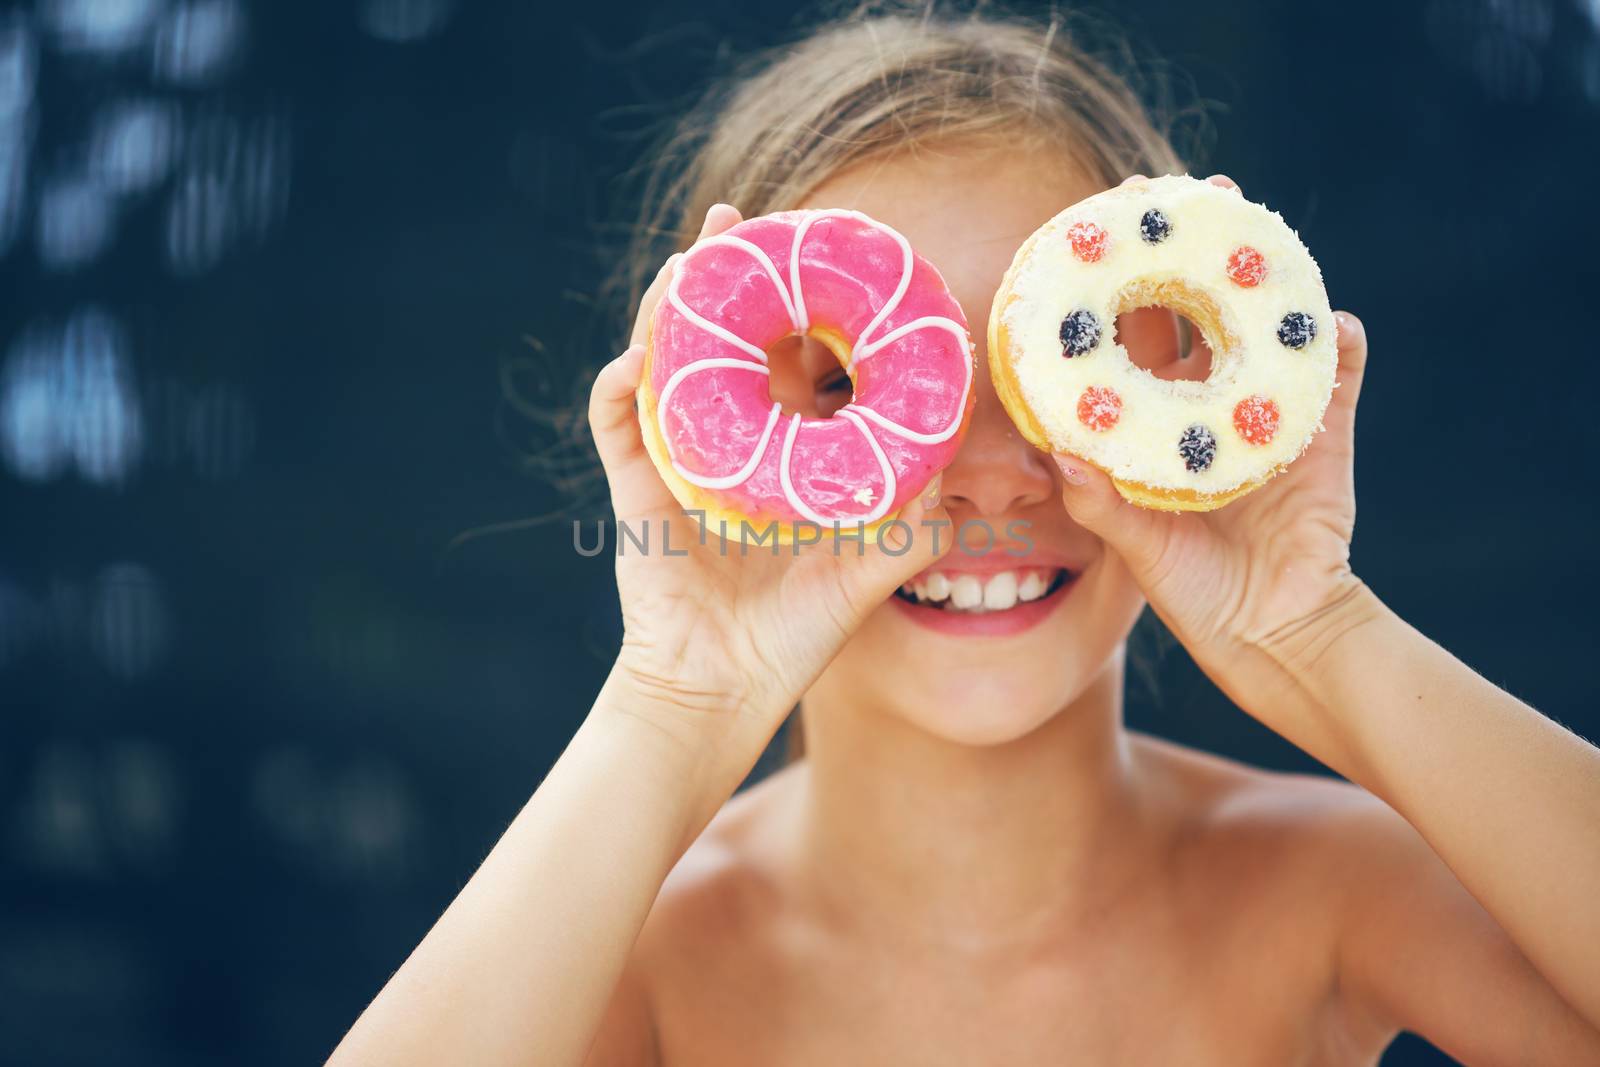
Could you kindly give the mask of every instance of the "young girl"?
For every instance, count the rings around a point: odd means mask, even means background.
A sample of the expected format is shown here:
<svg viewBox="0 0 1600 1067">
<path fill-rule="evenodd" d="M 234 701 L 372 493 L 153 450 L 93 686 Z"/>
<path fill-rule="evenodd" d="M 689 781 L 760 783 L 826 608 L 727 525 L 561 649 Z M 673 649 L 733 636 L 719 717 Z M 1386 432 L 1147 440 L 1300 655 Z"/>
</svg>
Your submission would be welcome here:
<svg viewBox="0 0 1600 1067">
<path fill-rule="evenodd" d="M 1600 1064 L 1600 752 L 1483 680 L 1397 617 L 1351 571 L 1353 423 L 1368 343 L 1358 319 L 1339 313 L 1340 386 L 1310 451 L 1267 486 L 1213 514 L 1174 515 L 1136 509 L 1074 457 L 1039 454 L 1017 434 L 983 375 L 983 316 L 1021 240 L 1061 208 L 1129 177 L 1184 169 L 1127 87 L 1055 29 L 992 16 L 876 15 L 830 26 L 768 59 L 684 127 L 711 129 L 694 158 L 654 190 L 683 211 L 679 247 L 754 215 L 800 207 L 854 207 L 898 229 L 939 268 L 974 324 L 980 378 L 977 408 L 958 458 L 902 518 L 1025 526 L 1032 554 L 967 556 L 920 534 L 888 551 L 723 552 L 681 513 L 642 447 L 634 402 L 649 315 L 677 261 L 669 259 L 640 303 L 631 346 L 598 374 L 589 417 L 619 520 L 670 525 L 688 557 L 629 554 L 616 561 L 626 636 L 610 676 L 570 746 L 468 885 L 345 1038 L 335 1063 L 604 1064 L 1373 1063 L 1399 1030 L 1415 1030 L 1468 1063 Z M 1236 704 L 1356 784 L 1256 770 L 1129 732 L 1122 723 L 1125 641 L 1147 603 Z M 774 361 L 773 393 L 788 409 L 826 415 L 848 400 L 851 386 L 826 348 L 798 337 Z M 1187 353 L 1174 316 L 1151 308 L 1124 316 L 1118 334 L 1140 363 L 1160 376 L 1204 377 L 1207 353 Z M 803 708 L 805 758 L 728 801 L 795 703 Z M 897 591 L 918 577 L 983 586 L 986 608 L 961 614 L 913 603 Z M 1033 570 L 1051 583 L 1047 597 L 1018 602 L 1015 580 Z"/>
</svg>

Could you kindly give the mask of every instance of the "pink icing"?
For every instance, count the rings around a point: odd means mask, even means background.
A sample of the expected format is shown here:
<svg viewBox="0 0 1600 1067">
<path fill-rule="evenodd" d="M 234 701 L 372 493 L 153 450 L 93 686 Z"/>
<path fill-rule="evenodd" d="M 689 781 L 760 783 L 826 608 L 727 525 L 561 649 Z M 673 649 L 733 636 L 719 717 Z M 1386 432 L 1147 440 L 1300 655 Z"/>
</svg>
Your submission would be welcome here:
<svg viewBox="0 0 1600 1067">
<path fill-rule="evenodd" d="M 651 385 L 658 397 L 657 418 L 673 466 L 680 475 L 740 514 L 776 517 L 786 522 L 871 523 L 897 511 L 955 456 L 972 393 L 972 353 L 964 314 L 939 275 L 895 230 L 856 211 L 788 211 L 748 220 L 689 249 L 653 317 Z M 829 419 L 783 416 L 769 395 L 765 350 L 782 338 L 812 327 L 827 328 L 852 344 L 853 401 Z"/>
</svg>

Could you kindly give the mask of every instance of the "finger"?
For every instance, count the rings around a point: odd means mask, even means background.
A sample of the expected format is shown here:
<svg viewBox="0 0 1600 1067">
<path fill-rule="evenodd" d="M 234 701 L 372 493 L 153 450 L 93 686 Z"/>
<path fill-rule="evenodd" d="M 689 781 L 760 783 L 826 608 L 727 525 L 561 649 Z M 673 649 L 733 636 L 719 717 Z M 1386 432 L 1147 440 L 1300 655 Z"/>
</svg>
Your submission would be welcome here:
<svg viewBox="0 0 1600 1067">
<path fill-rule="evenodd" d="M 644 351 L 640 345 L 632 345 L 598 372 L 591 389 L 588 418 L 596 449 L 609 479 L 623 470 L 628 462 L 645 452 L 637 420 L 636 391 L 641 377 Z"/>
<path fill-rule="evenodd" d="M 1170 521 L 1171 516 L 1135 506 L 1123 499 L 1108 475 L 1077 457 L 1067 453 L 1057 453 L 1052 456 L 1062 476 L 1062 500 L 1072 520 L 1104 541 L 1124 559 L 1137 575 L 1144 573 L 1155 563 L 1160 549 L 1157 538 L 1162 521 Z"/>
<path fill-rule="evenodd" d="M 1338 368 L 1337 373 L 1337 385 L 1330 408 L 1330 417 L 1336 413 L 1353 411 L 1360 392 L 1367 360 L 1368 345 L 1364 326 L 1357 317 L 1347 311 L 1336 311 Z"/>
<path fill-rule="evenodd" d="M 592 436 L 609 484 L 615 513 L 620 517 L 640 514 L 671 503 L 672 496 L 656 470 L 644 445 L 638 415 L 636 393 L 641 377 L 645 353 L 642 345 L 633 345 L 600 370 L 591 391 L 588 415 Z"/>
<path fill-rule="evenodd" d="M 880 527 L 873 566 L 864 571 L 873 605 L 888 597 L 899 587 L 949 552 L 954 543 L 954 528 L 942 497 L 942 474 L 936 474 L 925 487 L 900 510 L 897 522 Z"/>
<path fill-rule="evenodd" d="M 1364 324 L 1354 314 L 1340 309 L 1334 313 L 1337 326 L 1337 343 L 1339 363 L 1341 374 L 1358 376 L 1364 372 L 1368 349 Z"/>
<path fill-rule="evenodd" d="M 1132 174 L 1122 180 L 1120 184 L 1124 186 L 1135 182 L 1148 180 L 1148 176 L 1141 174 Z"/>
<path fill-rule="evenodd" d="M 723 203 L 716 203 L 708 210 L 697 240 L 721 233 L 742 221 L 741 213 L 734 206 Z"/>
<path fill-rule="evenodd" d="M 862 545 L 836 551 L 827 541 L 813 549 L 813 564 L 836 568 L 837 586 L 843 595 L 850 615 L 858 620 L 874 610 L 904 584 L 950 551 L 954 544 L 954 528 L 943 502 L 938 474 L 893 517 L 868 535 Z"/>
<path fill-rule="evenodd" d="M 938 538 L 941 544 L 936 547 L 932 535 L 933 525 L 941 520 L 948 520 L 948 511 L 943 507 L 942 488 L 942 472 L 935 474 L 919 493 L 902 508 L 897 517 L 903 525 L 887 524 L 879 532 L 880 545 L 886 547 L 891 554 L 902 549 L 915 550 L 917 540 L 926 540 L 925 552 L 919 553 L 916 559 L 895 569 L 903 570 L 907 565 L 912 567 L 906 576 L 914 575 L 934 559 L 944 555 L 952 538 Z"/>
<path fill-rule="evenodd" d="M 1238 184 L 1228 176 L 1221 174 L 1213 174 L 1206 180 L 1210 183 L 1242 194 L 1242 190 Z"/>
</svg>

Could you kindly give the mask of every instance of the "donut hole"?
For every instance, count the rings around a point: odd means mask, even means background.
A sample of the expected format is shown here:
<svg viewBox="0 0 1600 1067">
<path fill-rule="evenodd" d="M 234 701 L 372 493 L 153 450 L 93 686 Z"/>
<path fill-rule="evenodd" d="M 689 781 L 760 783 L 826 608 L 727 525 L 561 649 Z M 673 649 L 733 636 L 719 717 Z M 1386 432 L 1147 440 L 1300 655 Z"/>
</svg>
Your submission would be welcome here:
<svg viewBox="0 0 1600 1067">
<path fill-rule="evenodd" d="M 1212 373 L 1213 355 L 1201 329 L 1193 320 L 1173 308 L 1152 304 L 1123 311 L 1115 317 L 1114 340 L 1127 351 L 1130 362 L 1158 379 L 1170 381 L 1181 380 L 1206 381 Z"/>
<path fill-rule="evenodd" d="M 768 383 L 771 399 L 779 404 L 784 417 L 797 414 L 810 418 L 829 418 L 853 399 L 854 383 L 830 344 L 820 336 L 792 334 L 767 347 L 770 374 Z"/>
<path fill-rule="evenodd" d="M 1123 286 L 1112 299 L 1116 338 L 1133 364 L 1160 381 L 1173 383 L 1165 388 L 1182 395 L 1197 395 L 1196 390 L 1220 385 L 1236 373 L 1242 349 L 1232 317 L 1211 293 L 1182 279 L 1160 276 L 1137 278 Z"/>
</svg>

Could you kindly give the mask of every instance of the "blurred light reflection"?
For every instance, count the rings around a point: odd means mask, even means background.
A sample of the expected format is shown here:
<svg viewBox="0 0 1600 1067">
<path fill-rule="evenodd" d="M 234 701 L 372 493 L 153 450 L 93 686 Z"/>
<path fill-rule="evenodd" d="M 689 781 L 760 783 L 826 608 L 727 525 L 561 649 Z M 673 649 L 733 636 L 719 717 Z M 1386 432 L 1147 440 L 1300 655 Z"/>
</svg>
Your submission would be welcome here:
<svg viewBox="0 0 1600 1067">
<path fill-rule="evenodd" d="M 228 116 L 213 116 L 196 123 L 189 132 L 184 171 L 169 202 L 165 230 L 167 259 L 179 274 L 197 274 L 214 266 L 234 243 L 242 238 L 261 239 L 281 220 L 288 201 L 290 138 L 287 122 L 279 116 L 264 117 L 247 124 Z"/>
<path fill-rule="evenodd" d="M 1542 44 L 1548 40 L 1551 34 L 1554 19 L 1549 0 L 1489 0 L 1488 6 L 1494 17 L 1508 32 L 1530 42 Z"/>
<path fill-rule="evenodd" d="M 211 82 L 227 69 L 240 47 L 244 32 L 244 14 L 236 0 L 194 0 L 178 7 L 168 14 L 157 31 L 153 53 L 153 71 L 158 79 L 177 85 L 194 86 Z"/>
<path fill-rule="evenodd" d="M 70 448 L 61 416 L 59 360 L 51 349 L 33 339 L 25 338 L 9 355 L 0 379 L 0 450 L 14 473 L 27 480 L 43 481 L 55 478 L 68 459 Z"/>
<path fill-rule="evenodd" d="M 119 739 L 97 752 L 76 741 L 48 740 L 35 751 L 15 813 L 11 843 L 25 864 L 63 876 L 96 877 L 107 873 L 114 862 L 124 861 L 149 870 L 161 867 L 173 854 L 179 839 L 180 785 L 174 759 L 164 746 L 144 740 Z"/>
<path fill-rule="evenodd" d="M 188 174 L 181 179 L 168 205 L 165 234 L 165 244 L 168 261 L 178 273 L 198 274 L 210 268 L 220 260 L 233 235 L 236 223 L 229 189 L 220 179 L 204 175 Z"/>
<path fill-rule="evenodd" d="M 36 598 L 14 584 L 0 580 L 0 671 L 22 660 L 37 642 L 47 644 L 67 661 L 83 661 L 85 647 L 113 678 L 129 682 L 154 672 L 167 660 L 172 644 L 174 628 L 165 583 L 147 567 L 133 562 L 116 562 L 105 567 L 89 582 L 52 576 L 43 594 Z"/>
<path fill-rule="evenodd" d="M 141 740 L 124 740 L 116 743 L 105 753 L 104 774 L 107 818 L 112 838 L 119 852 L 128 859 L 148 868 L 158 866 L 173 854 L 179 839 L 180 795 L 178 775 L 173 757 L 164 746 Z"/>
<path fill-rule="evenodd" d="M 239 387 L 225 383 L 213 383 L 196 387 L 174 379 L 166 379 L 150 384 L 143 397 L 148 428 L 146 457 L 151 462 L 170 467 L 184 464 L 206 480 L 219 481 L 237 477 L 253 453 L 256 439 L 256 417 L 253 404 Z"/>
<path fill-rule="evenodd" d="M 238 181 L 242 218 L 252 236 L 259 239 L 280 221 L 287 207 L 290 183 L 290 134 L 288 121 L 275 116 L 258 120 L 250 129 L 242 142 Z"/>
<path fill-rule="evenodd" d="M 145 1038 L 150 1018 L 159 1018 L 166 994 L 163 980 L 168 973 L 150 947 L 150 939 L 121 928 L 104 913 L 88 915 L 65 909 L 42 915 L 37 908 L 18 908 L 0 915 L 0 985 L 6 996 L 5 1063 L 14 1064 L 129 1065 L 177 1062 L 170 1054 L 140 1055 L 152 1046 Z"/>
<path fill-rule="evenodd" d="M 365 756 L 335 779 L 332 795 L 337 831 L 341 847 L 336 852 L 351 874 L 377 881 L 402 871 L 408 864 L 414 817 L 413 804 L 399 771 L 392 763 L 372 756 Z"/>
<path fill-rule="evenodd" d="M 231 386 L 218 384 L 201 388 L 189 408 L 187 424 L 187 440 L 195 471 L 204 478 L 215 481 L 237 476 L 253 449 L 255 438 L 255 421 L 252 407 L 241 391 Z"/>
<path fill-rule="evenodd" d="M 73 464 L 83 478 L 100 485 L 121 484 L 134 469 L 141 454 L 143 422 L 119 325 L 100 309 L 88 308 L 76 313 L 59 332 L 35 323 L 13 344 L 0 371 L 0 455 L 17 476 L 32 481 L 52 480 Z"/>
<path fill-rule="evenodd" d="M 1436 52 L 1446 61 L 1469 70 L 1489 98 L 1505 102 L 1530 103 L 1540 96 L 1544 79 L 1543 53 L 1553 31 L 1554 15 L 1548 0 L 1432 0 L 1426 11 L 1427 31 Z"/>
<path fill-rule="evenodd" d="M 56 872 L 82 876 L 102 874 L 105 866 L 104 843 L 94 808 L 95 777 L 88 754 L 80 745 L 56 741 L 38 749 L 31 782 L 16 811 L 15 837 L 18 850 L 29 865 Z"/>
<path fill-rule="evenodd" d="M 366 754 L 345 768 L 328 768 L 299 747 L 287 747 L 265 754 L 256 765 L 251 784 L 252 805 L 258 818 L 284 845 L 329 877 L 380 882 L 404 874 L 413 866 L 417 851 L 418 805 L 398 768 L 386 759 Z"/>
<path fill-rule="evenodd" d="M 120 100 L 105 108 L 96 116 L 90 136 L 90 169 L 102 187 L 122 196 L 146 192 L 162 182 L 171 170 L 180 130 L 175 107 L 149 100 Z"/>
<path fill-rule="evenodd" d="M 41 6 L 41 19 L 52 33 L 63 51 L 109 54 L 126 51 L 145 41 L 162 4 L 155 0 L 46 0 Z"/>
<path fill-rule="evenodd" d="M 26 123 L 19 121 L 8 125 L 5 119 L 0 119 L 0 257 L 5 254 L 21 226 L 26 194 L 28 142 Z"/>
<path fill-rule="evenodd" d="M 1542 69 L 1538 57 L 1526 43 L 1508 34 L 1485 34 L 1478 38 L 1472 56 L 1473 69 L 1491 98 L 1504 101 L 1531 102 L 1539 96 L 1542 79 Z"/>
<path fill-rule="evenodd" d="M 24 212 L 29 151 L 33 129 L 33 103 L 37 73 L 37 48 L 28 24 L 20 14 L 0 15 L 0 257 L 5 254 L 20 228 Z"/>
<path fill-rule="evenodd" d="M 393 43 L 407 43 L 421 40 L 440 31 L 453 15 L 454 5 L 452 0 L 364 0 L 360 18 L 363 29 L 376 38 Z"/>
<path fill-rule="evenodd" d="M 166 657 L 172 629 L 161 582 L 147 569 L 135 563 L 119 563 L 107 567 L 98 578 L 89 620 L 89 640 L 99 659 L 111 674 L 125 680 L 131 680 L 148 673 Z"/>
<path fill-rule="evenodd" d="M 39 258 L 46 269 L 66 271 L 85 265 L 100 255 L 110 240 L 114 219 L 114 204 L 110 197 L 98 184 L 83 177 L 73 176 L 52 180 L 40 191 L 38 207 L 37 240 Z"/>
<path fill-rule="evenodd" d="M 13 13 L 8 16 L 0 14 L 0 125 L 26 112 L 33 100 L 37 64 L 36 47 L 27 22 L 19 14 Z"/>
</svg>

